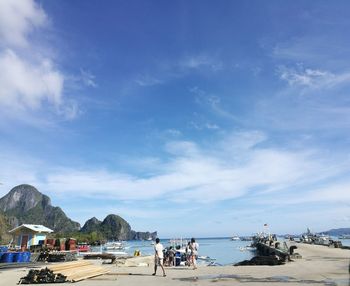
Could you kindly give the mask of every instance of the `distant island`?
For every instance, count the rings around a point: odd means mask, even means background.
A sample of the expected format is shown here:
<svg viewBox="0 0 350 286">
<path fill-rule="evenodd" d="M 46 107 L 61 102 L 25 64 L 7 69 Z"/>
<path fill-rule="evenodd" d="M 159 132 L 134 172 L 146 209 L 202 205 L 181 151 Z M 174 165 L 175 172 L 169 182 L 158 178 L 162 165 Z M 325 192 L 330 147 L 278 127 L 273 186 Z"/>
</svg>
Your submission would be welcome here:
<svg viewBox="0 0 350 286">
<path fill-rule="evenodd" d="M 317 232 L 317 234 L 323 234 L 336 237 L 346 235 L 350 235 L 350 228 L 339 228 L 335 229 L 331 229 L 326 231 Z M 278 236 L 300 236 L 301 234 L 296 235 L 296 234 L 291 235 L 291 234 L 282 234 Z"/>
<path fill-rule="evenodd" d="M 95 241 L 96 240 L 138 240 L 155 239 L 157 236 L 157 232 L 139 232 L 132 230 L 128 222 L 118 215 L 113 214 L 107 215 L 105 219 L 101 221 L 94 217 L 88 220 L 82 228 L 79 223 L 68 218 L 62 209 L 51 205 L 51 199 L 47 196 L 38 191 L 35 187 L 27 184 L 23 184 L 15 187 L 9 191 L 10 192 L 0 199 L 0 243 L 8 243 L 11 238 L 7 231 L 23 223 L 34 224 L 42 224 L 54 230 L 56 236 L 78 237 L 81 240 Z"/>
<path fill-rule="evenodd" d="M 335 229 L 332 229 L 327 231 L 321 232 L 320 231 L 320 235 L 321 233 L 332 236 L 333 236 L 350 235 L 350 228 L 339 228 Z"/>
</svg>

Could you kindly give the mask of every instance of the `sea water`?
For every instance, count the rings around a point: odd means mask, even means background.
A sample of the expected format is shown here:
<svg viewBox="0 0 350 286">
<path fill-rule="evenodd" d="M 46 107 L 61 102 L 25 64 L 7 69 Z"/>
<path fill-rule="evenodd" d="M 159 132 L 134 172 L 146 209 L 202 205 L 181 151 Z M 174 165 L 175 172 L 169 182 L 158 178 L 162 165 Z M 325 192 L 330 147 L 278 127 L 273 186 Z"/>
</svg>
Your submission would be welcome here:
<svg viewBox="0 0 350 286">
<path fill-rule="evenodd" d="M 249 246 L 251 242 L 249 241 L 233 241 L 229 238 L 199 238 L 195 240 L 199 245 L 198 256 L 209 256 L 215 262 L 222 265 L 227 265 L 236 263 L 243 260 L 252 258 L 254 256 L 254 252 L 244 249 L 244 247 Z M 135 250 L 140 250 L 142 255 L 154 255 L 154 246 L 151 241 L 126 241 L 126 247 L 125 251 L 132 256 Z M 164 247 L 170 246 L 169 238 L 161 241 Z"/>
<path fill-rule="evenodd" d="M 196 241 L 199 245 L 199 256 L 209 256 L 215 262 L 222 265 L 230 265 L 247 259 L 251 259 L 255 254 L 255 252 L 249 250 L 245 250 L 245 247 L 250 245 L 251 241 L 233 241 L 228 237 L 226 238 L 197 238 Z M 125 242 L 125 247 L 124 251 L 130 255 L 134 254 L 135 250 L 139 250 L 143 256 L 150 255 L 154 255 L 154 246 L 152 241 L 145 241 L 133 240 Z M 170 246 L 169 239 L 160 240 L 164 247 Z M 345 245 L 350 246 L 350 239 L 341 240 L 342 244 Z M 95 247 L 93 251 L 100 251 L 100 247 Z M 283 238 L 279 238 L 280 241 L 283 241 Z M 340 239 L 334 238 L 336 240 Z"/>
</svg>

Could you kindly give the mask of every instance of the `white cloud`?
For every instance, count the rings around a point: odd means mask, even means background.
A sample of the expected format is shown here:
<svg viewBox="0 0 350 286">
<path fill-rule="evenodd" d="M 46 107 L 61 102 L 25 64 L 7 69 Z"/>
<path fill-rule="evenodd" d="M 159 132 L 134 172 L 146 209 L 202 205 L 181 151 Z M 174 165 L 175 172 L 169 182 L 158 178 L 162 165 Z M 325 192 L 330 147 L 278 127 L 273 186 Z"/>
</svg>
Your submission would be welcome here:
<svg viewBox="0 0 350 286">
<path fill-rule="evenodd" d="M 62 94 L 64 79 L 62 74 L 54 68 L 52 62 L 48 59 L 42 59 L 39 64 L 32 64 L 21 58 L 12 50 L 7 50 L 0 54 L 0 105 L 16 109 L 38 109 L 44 101 L 46 101 L 56 106 L 59 106 L 62 100 Z"/>
<path fill-rule="evenodd" d="M 264 190 L 271 189 L 275 192 L 282 191 L 297 184 L 301 181 L 308 182 L 319 179 L 320 162 L 314 161 L 306 155 L 302 153 L 263 149 L 254 151 L 249 150 L 244 161 L 239 163 L 232 156 L 225 153 L 226 157 L 215 157 L 205 150 L 200 151 L 190 143 L 179 142 L 179 147 L 174 142 L 171 147 L 176 150 L 176 157 L 169 163 L 163 163 L 162 172 L 148 177 L 139 177 L 134 175 L 95 169 L 81 171 L 68 168 L 51 172 L 46 178 L 44 189 L 54 193 L 59 192 L 75 192 L 79 193 L 83 191 L 85 196 L 93 196 L 113 198 L 121 200 L 148 200 L 165 198 L 179 202 L 185 202 L 189 200 L 199 202 L 213 202 L 236 198 L 246 194 L 256 187 L 260 187 Z"/>
<path fill-rule="evenodd" d="M 173 142 L 168 142 L 166 145 L 166 151 L 171 154 L 183 156 L 195 156 L 199 151 L 197 146 L 194 142 L 188 141 L 171 141 Z"/>
<path fill-rule="evenodd" d="M 237 133 L 225 138 L 220 142 L 205 148 L 201 147 L 190 141 L 181 141 L 169 142 L 166 146 L 166 150 L 170 153 L 168 162 L 155 159 L 151 162 L 157 162 L 155 167 L 153 163 L 147 168 L 155 168 L 147 175 L 136 175 L 137 172 L 123 173 L 116 170 L 112 171 L 101 168 L 61 167 L 45 166 L 32 160 L 25 162 L 3 158 L 0 170 L 2 183 L 20 183 L 13 178 L 20 178 L 22 173 L 42 190 L 54 194 L 64 194 L 69 193 L 77 196 L 96 197 L 119 200 L 146 201 L 157 199 L 168 201 L 185 203 L 189 201 L 207 203 L 227 200 L 242 197 L 257 192 L 266 198 L 270 198 L 276 193 L 280 195 L 296 187 L 302 190 L 317 182 L 338 176 L 349 169 L 348 164 L 343 165 L 335 162 L 330 158 L 323 157 L 321 152 L 299 151 L 290 151 L 273 148 L 263 148 L 258 145 L 267 135 L 255 131 L 250 134 L 246 132 Z M 326 198 L 331 196 L 332 187 L 325 191 L 321 195 Z M 337 189 L 339 195 L 347 188 Z M 350 201 L 347 195 L 344 200 Z"/>
<path fill-rule="evenodd" d="M 220 128 L 217 124 L 206 122 L 191 121 L 189 124 L 191 127 L 197 130 L 206 130 L 204 129 L 211 130 L 219 130 Z"/>
<path fill-rule="evenodd" d="M 347 72 L 335 74 L 328 71 L 323 70 L 306 68 L 300 67 L 297 69 L 281 66 L 278 71 L 281 79 L 287 81 L 289 85 L 294 86 L 298 86 L 312 88 L 329 88 L 337 86 L 337 85 L 350 82 L 350 72 Z"/>
<path fill-rule="evenodd" d="M 174 60 L 168 61 L 167 60 L 160 62 L 153 67 L 153 70 L 140 74 L 136 75 L 134 79 L 130 81 L 140 87 L 148 87 L 163 84 L 176 79 L 182 78 L 194 73 L 198 73 L 217 72 L 222 70 L 224 65 L 221 60 L 218 60 L 216 56 L 212 56 L 205 54 L 197 55 L 184 56 Z"/>
<path fill-rule="evenodd" d="M 80 78 L 83 83 L 88 87 L 97 87 L 97 85 L 95 81 L 95 76 L 90 72 L 83 69 L 80 69 Z"/>
<path fill-rule="evenodd" d="M 208 130 L 209 129 L 216 130 L 221 128 L 218 126 L 218 125 L 210 123 L 206 123 L 205 126 Z"/>
<path fill-rule="evenodd" d="M 339 178 L 349 173 L 350 163 L 339 159 L 321 150 L 287 150 L 286 146 L 282 149 L 267 146 L 268 135 L 258 131 L 240 131 L 226 136 L 205 147 L 190 141 L 170 141 L 165 147 L 169 153 L 166 161 L 158 158 L 142 157 L 130 163 L 129 172 L 109 168 L 80 166 L 72 161 L 69 165 L 57 166 L 55 162 L 38 160 L 1 147 L 0 158 L 0 197 L 17 184 L 26 183 L 33 184 L 42 192 L 53 198 L 54 205 L 62 205 L 68 214 L 82 223 L 96 212 L 103 218 L 107 213 L 117 213 L 125 217 L 134 225 L 138 217 L 140 225 L 144 225 L 144 218 L 147 218 L 148 229 L 168 230 L 170 235 L 174 235 L 168 223 L 184 232 L 176 217 L 178 213 L 196 215 L 208 222 L 217 218 L 224 221 L 220 230 L 225 236 L 231 225 L 233 216 L 239 216 L 236 227 L 242 232 L 244 228 L 248 233 L 267 221 L 272 221 L 275 229 L 284 230 L 285 221 L 297 217 L 290 226 L 293 230 L 300 229 L 300 218 L 312 227 L 332 225 L 334 219 L 345 217 L 350 211 L 341 211 L 340 207 L 349 210 L 350 201 L 349 192 L 350 182 L 339 183 Z M 313 213 L 317 214 L 322 207 L 322 223 L 307 214 Z M 80 209 L 72 202 L 86 200 L 86 206 Z M 206 228 L 204 224 L 198 226 L 198 230 Z M 166 221 L 158 220 L 160 214 Z"/>
<path fill-rule="evenodd" d="M 326 183 L 319 187 L 312 187 L 308 189 L 304 192 L 303 196 L 297 196 L 289 194 L 286 194 L 283 199 L 281 197 L 277 197 L 275 202 L 273 201 L 271 203 L 277 203 L 277 199 L 282 205 L 298 204 L 302 204 L 309 203 L 307 204 L 318 203 L 337 203 L 339 204 L 350 203 L 350 181 L 340 181 L 342 182 L 334 181 L 336 182 Z"/>
<path fill-rule="evenodd" d="M 212 95 L 208 94 L 204 91 L 196 87 L 189 90 L 193 93 L 197 95 L 195 99 L 197 104 L 204 106 L 209 108 L 211 112 L 218 116 L 241 123 L 242 120 L 237 115 L 233 114 L 231 110 L 228 110 L 228 109 L 222 101 L 221 97 L 220 97 L 216 95 Z"/>
<path fill-rule="evenodd" d="M 64 94 L 68 77 L 59 69 L 54 56 L 48 52 L 52 47 L 44 40 L 50 20 L 43 9 L 33 0 L 0 0 L 0 111 L 1 121 L 8 121 L 18 120 L 24 122 L 37 122 L 34 124 L 44 121 L 52 120 L 56 117 L 67 119 L 74 119 L 80 112 L 77 102 L 73 99 Z M 86 85 L 90 87 L 95 87 L 94 75 L 81 69 L 81 81 Z M 20 116 L 12 116 L 13 111 L 21 111 Z M 42 51 L 46 51 L 44 55 Z"/>
<path fill-rule="evenodd" d="M 180 67 L 188 69 L 198 69 L 196 70 L 204 69 L 208 69 L 215 72 L 220 70 L 224 67 L 223 66 L 222 62 L 213 57 L 206 55 L 197 55 L 193 56 L 187 57 L 180 61 L 179 64 Z"/>
<path fill-rule="evenodd" d="M 28 35 L 36 28 L 42 27 L 47 24 L 48 19 L 47 16 L 41 7 L 31 0 L 0 0 L 0 44 L 7 46 L 7 45 L 14 46 L 24 46 L 28 45 Z"/>
<path fill-rule="evenodd" d="M 180 130 L 174 129 L 168 129 L 164 132 L 167 134 L 173 137 L 178 137 L 182 135 L 182 132 Z"/>
<path fill-rule="evenodd" d="M 243 149 L 247 150 L 252 148 L 258 144 L 267 140 L 267 138 L 266 134 L 260 131 L 239 131 L 241 132 L 236 132 L 233 134 L 231 134 L 226 137 L 224 142 L 222 142 L 222 148 L 230 148 L 232 151 L 237 152 L 237 150 L 241 150 Z"/>
<path fill-rule="evenodd" d="M 163 83 L 162 80 L 159 79 L 155 77 L 153 77 L 149 75 L 139 75 L 135 81 L 138 85 L 143 87 L 150 86 L 158 85 Z"/>
</svg>

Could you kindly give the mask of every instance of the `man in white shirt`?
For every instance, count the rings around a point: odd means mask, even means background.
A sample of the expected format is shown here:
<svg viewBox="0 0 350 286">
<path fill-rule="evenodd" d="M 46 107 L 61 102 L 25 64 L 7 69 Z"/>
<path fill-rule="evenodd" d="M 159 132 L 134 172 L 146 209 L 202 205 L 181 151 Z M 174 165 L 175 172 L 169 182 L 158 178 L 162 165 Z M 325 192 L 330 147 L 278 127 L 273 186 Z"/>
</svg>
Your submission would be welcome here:
<svg viewBox="0 0 350 286">
<path fill-rule="evenodd" d="M 163 246 L 160 242 L 159 238 L 156 238 L 156 243 L 154 248 L 155 250 L 155 260 L 154 273 L 151 275 L 155 276 L 156 274 L 158 264 L 162 269 L 163 273 L 163 277 L 165 277 L 166 276 L 165 271 L 163 266 L 163 262 L 164 256 L 163 251 L 164 247 Z"/>
</svg>

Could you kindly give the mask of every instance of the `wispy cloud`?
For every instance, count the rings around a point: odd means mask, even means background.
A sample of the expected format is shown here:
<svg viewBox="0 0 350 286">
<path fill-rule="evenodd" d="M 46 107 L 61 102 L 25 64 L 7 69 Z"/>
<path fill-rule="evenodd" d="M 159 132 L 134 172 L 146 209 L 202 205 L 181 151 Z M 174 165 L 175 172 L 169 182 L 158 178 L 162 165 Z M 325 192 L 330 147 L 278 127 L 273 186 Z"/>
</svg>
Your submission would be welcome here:
<svg viewBox="0 0 350 286">
<path fill-rule="evenodd" d="M 190 124 L 191 127 L 197 130 L 219 130 L 220 128 L 217 124 L 211 123 L 205 122 L 207 123 L 203 123 L 195 121 L 191 121 Z"/>
<path fill-rule="evenodd" d="M 153 77 L 149 75 L 139 75 L 135 80 L 135 81 L 138 85 L 143 87 L 152 86 L 160 84 L 162 84 L 163 81 L 157 78 Z"/>
<path fill-rule="evenodd" d="M 88 87 L 97 87 L 97 84 L 95 80 L 96 77 L 89 71 L 82 69 L 80 69 L 80 78 L 83 83 Z"/>
<path fill-rule="evenodd" d="M 233 120 L 237 122 L 242 121 L 238 117 L 225 107 L 220 96 L 213 94 L 208 93 L 204 90 L 196 86 L 190 89 L 190 92 L 194 94 L 195 96 L 195 100 L 197 104 L 205 107 L 216 115 L 226 119 Z"/>
<path fill-rule="evenodd" d="M 182 132 L 180 130 L 174 129 L 168 129 L 164 132 L 167 134 L 174 137 L 178 137 L 182 135 Z"/>
<path fill-rule="evenodd" d="M 204 69 L 208 69 L 214 72 L 221 70 L 223 67 L 223 63 L 215 58 L 207 55 L 197 55 L 193 56 L 187 57 L 179 61 L 179 65 L 181 68 L 190 69 L 198 69 L 196 70 Z"/>
<path fill-rule="evenodd" d="M 216 56 L 212 56 L 205 54 L 199 55 L 192 55 L 179 57 L 178 59 L 170 59 L 161 60 L 155 64 L 151 70 L 135 75 L 133 80 L 131 82 L 135 84 L 140 87 L 147 87 L 159 85 L 168 83 L 174 80 L 185 77 L 194 73 L 200 74 L 203 73 L 216 73 L 222 71 L 225 65 Z"/>
<path fill-rule="evenodd" d="M 336 87 L 338 85 L 346 83 L 350 83 L 350 72 L 338 73 L 339 74 L 332 73 L 328 71 L 317 69 L 305 68 L 301 65 L 297 68 L 288 68 L 284 66 L 279 67 L 278 71 L 281 79 L 287 81 L 290 86 L 298 86 L 311 88 L 315 89 Z"/>
<path fill-rule="evenodd" d="M 340 165 L 328 158 L 319 157 L 315 152 L 297 151 L 288 151 L 277 149 L 259 147 L 259 143 L 266 140 L 266 135 L 259 132 L 242 132 L 228 136 L 208 149 L 200 146 L 190 141 L 179 141 L 167 142 L 166 149 L 171 159 L 166 162 L 158 161 L 156 171 L 151 176 L 139 176 L 132 173 L 125 173 L 96 168 L 91 169 L 66 167 L 59 168 L 50 166 L 49 168 L 39 168 L 39 174 L 31 172 L 26 176 L 50 193 L 74 193 L 84 196 L 106 197 L 118 200 L 144 200 L 163 199 L 180 202 L 183 198 L 201 202 L 214 202 L 241 197 L 257 190 L 261 192 L 283 192 L 297 185 L 306 186 L 311 183 L 335 176 L 347 169 L 347 165 Z M 3 166 L 20 174 L 23 168 L 14 166 L 9 162 L 5 162 Z M 1 180 L 15 183 L 9 172 L 1 172 L 6 175 Z M 334 167 L 333 172 L 323 166 L 326 164 Z M 26 174 L 30 168 L 26 168 Z"/>
<path fill-rule="evenodd" d="M 239 229 L 250 232 L 254 227 L 274 214 L 282 218 L 273 220 L 280 230 L 284 229 L 282 220 L 292 217 L 302 216 L 315 210 L 321 203 L 330 206 L 339 205 L 338 210 L 330 213 L 331 207 L 324 210 L 325 218 L 321 225 L 331 225 L 333 219 L 347 213 L 339 209 L 350 205 L 350 199 L 346 192 L 350 184 L 339 179 L 350 171 L 350 161 L 345 158 L 339 161 L 337 156 L 317 149 L 285 147 L 268 147 L 269 135 L 260 131 L 242 131 L 227 134 L 216 141 L 200 145 L 192 141 L 168 141 L 161 150 L 168 153 L 166 160 L 155 157 L 142 157 L 129 159 L 129 171 L 122 170 L 100 166 L 87 167 L 72 163 L 68 165 L 58 165 L 3 149 L 7 152 L 0 154 L 0 183 L 0 196 L 8 192 L 10 188 L 21 183 L 33 184 L 41 191 L 51 196 L 55 200 L 62 201 L 68 214 L 82 223 L 96 212 L 102 217 L 109 213 L 117 213 L 145 226 L 144 218 L 147 217 L 148 229 L 161 227 L 166 231 L 169 220 L 177 226 L 177 212 L 192 214 L 197 213 L 206 221 L 215 220 L 203 213 L 203 208 L 212 210 L 224 222 L 221 231 L 231 225 L 231 217 L 239 215 L 241 224 L 248 224 L 246 228 L 240 224 Z M 70 205 L 70 200 L 83 200 L 92 207 L 78 209 Z M 151 219 L 160 215 L 168 219 L 163 222 Z M 317 227 L 311 216 L 302 222 L 312 224 Z M 176 212 L 169 211 L 169 206 L 175 206 Z M 294 222 L 294 229 L 300 228 L 300 224 Z M 296 216 L 294 208 L 297 204 L 299 207 Z M 98 207 L 99 202 L 105 207 Z M 304 209 L 299 206 L 309 206 Z"/>
</svg>

